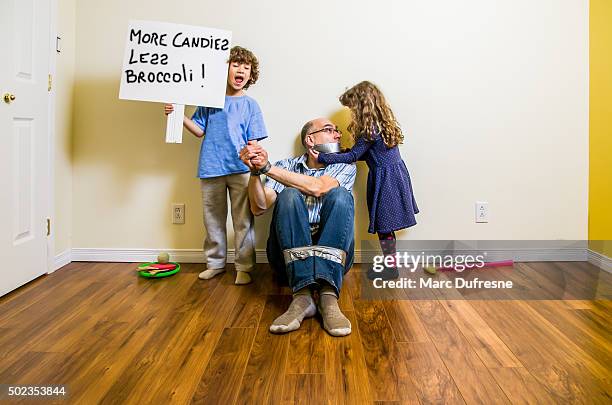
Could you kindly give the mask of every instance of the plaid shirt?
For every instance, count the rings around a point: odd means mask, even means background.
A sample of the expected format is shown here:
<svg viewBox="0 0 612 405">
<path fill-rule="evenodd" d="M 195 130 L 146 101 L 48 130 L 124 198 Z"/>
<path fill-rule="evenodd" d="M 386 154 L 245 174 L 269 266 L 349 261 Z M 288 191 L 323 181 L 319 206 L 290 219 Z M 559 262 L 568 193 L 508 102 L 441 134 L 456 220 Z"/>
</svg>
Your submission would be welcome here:
<svg viewBox="0 0 612 405">
<path fill-rule="evenodd" d="M 331 164 L 319 169 L 311 169 L 306 166 L 307 156 L 305 153 L 304 155 L 297 157 L 285 159 L 276 162 L 273 166 L 285 169 L 288 171 L 314 177 L 319 177 L 326 175 L 334 178 L 339 181 L 339 185 L 351 192 L 356 176 L 356 166 L 353 164 L 346 164 L 342 163 L 336 164 Z M 320 212 L 322 205 L 322 197 L 309 196 L 302 194 L 308 210 L 309 220 L 312 230 L 316 229 L 320 219 Z M 264 185 L 269 188 L 273 189 L 276 193 L 280 193 L 285 189 L 284 185 L 267 176 Z"/>
</svg>

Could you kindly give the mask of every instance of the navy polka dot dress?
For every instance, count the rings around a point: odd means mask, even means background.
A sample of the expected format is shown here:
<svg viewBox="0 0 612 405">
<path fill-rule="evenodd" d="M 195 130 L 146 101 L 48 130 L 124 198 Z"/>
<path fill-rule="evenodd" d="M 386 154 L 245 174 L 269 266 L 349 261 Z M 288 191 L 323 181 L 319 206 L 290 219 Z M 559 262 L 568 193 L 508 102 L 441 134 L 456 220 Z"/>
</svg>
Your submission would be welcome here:
<svg viewBox="0 0 612 405">
<path fill-rule="evenodd" d="M 345 153 L 319 154 L 318 161 L 323 164 L 348 163 L 364 160 L 369 168 L 367 183 L 367 202 L 370 218 L 368 233 L 388 233 L 416 225 L 415 215 L 419 212 L 413 193 L 410 177 L 405 164 L 401 157 L 398 147 L 387 148 L 381 136 L 377 136 L 374 141 L 368 141 L 362 137 L 358 139 L 352 149 Z"/>
</svg>

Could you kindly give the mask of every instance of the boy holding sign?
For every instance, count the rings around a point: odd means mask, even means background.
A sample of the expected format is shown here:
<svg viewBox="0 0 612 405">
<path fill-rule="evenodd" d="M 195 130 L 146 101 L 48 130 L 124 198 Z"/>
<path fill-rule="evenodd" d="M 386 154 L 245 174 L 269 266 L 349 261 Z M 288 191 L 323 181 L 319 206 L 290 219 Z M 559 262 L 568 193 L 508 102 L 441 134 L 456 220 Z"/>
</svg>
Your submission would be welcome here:
<svg viewBox="0 0 612 405">
<path fill-rule="evenodd" d="M 238 153 L 248 141 L 266 138 L 267 134 L 261 110 L 254 99 L 245 94 L 245 90 L 257 81 L 259 75 L 258 62 L 254 54 L 245 48 L 234 46 L 230 52 L 228 74 L 224 109 L 198 106 L 191 119 L 183 117 L 183 126 L 197 137 L 204 137 L 200 150 L 198 176 L 201 180 L 204 223 L 207 233 L 203 248 L 207 258 L 207 269 L 199 274 L 200 279 L 209 279 L 225 271 L 226 251 L 227 191 L 230 195 L 232 220 L 235 236 L 235 246 L 236 254 L 235 265 L 237 272 L 235 284 L 247 284 L 251 282 L 250 272 L 255 264 L 254 221 L 249 206 L 247 189 L 249 178 L 249 169 L 240 159 Z M 172 104 L 166 104 L 164 113 L 169 114 L 173 111 Z"/>
</svg>

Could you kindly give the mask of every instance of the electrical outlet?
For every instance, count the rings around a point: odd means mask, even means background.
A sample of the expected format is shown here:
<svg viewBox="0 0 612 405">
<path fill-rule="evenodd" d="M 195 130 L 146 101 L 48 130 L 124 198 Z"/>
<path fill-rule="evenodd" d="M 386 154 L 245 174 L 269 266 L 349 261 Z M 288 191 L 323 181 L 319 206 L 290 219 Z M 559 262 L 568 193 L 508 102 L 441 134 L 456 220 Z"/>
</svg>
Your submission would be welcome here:
<svg viewBox="0 0 612 405">
<path fill-rule="evenodd" d="M 185 204 L 183 203 L 176 203 L 172 204 L 172 223 L 175 224 L 184 224 L 185 222 Z"/>
<path fill-rule="evenodd" d="M 476 202 L 475 205 L 475 222 L 478 223 L 488 223 L 489 221 L 489 213 L 488 202 Z"/>
</svg>

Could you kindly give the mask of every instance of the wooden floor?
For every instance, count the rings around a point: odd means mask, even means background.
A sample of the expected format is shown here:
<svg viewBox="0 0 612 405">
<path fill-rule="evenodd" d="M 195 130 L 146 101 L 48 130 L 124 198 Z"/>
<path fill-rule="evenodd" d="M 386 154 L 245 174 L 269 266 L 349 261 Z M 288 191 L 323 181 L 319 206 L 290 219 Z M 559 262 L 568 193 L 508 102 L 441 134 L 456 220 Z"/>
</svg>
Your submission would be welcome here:
<svg viewBox="0 0 612 405">
<path fill-rule="evenodd" d="M 340 304 L 354 326 L 351 336 L 336 339 L 322 331 L 320 318 L 307 319 L 300 330 L 283 336 L 269 334 L 269 323 L 285 310 L 290 300 L 289 289 L 279 286 L 265 264 L 256 269 L 254 285 L 233 286 L 233 271 L 204 282 L 196 278 L 203 265 L 186 264 L 178 275 L 160 281 L 137 278 L 133 264 L 73 263 L 0 299 L 0 384 L 67 384 L 70 396 L 59 403 L 95 404 L 242 403 L 300 403 L 323 404 L 407 403 L 474 404 L 520 403 L 555 404 L 567 403 L 612 404 L 612 303 L 608 300 L 532 300 L 450 299 L 444 294 L 435 294 L 428 299 L 367 300 L 361 297 L 362 273 L 357 265 L 346 277 Z M 586 278 L 608 278 L 588 263 L 527 263 L 514 265 L 515 278 L 534 283 L 544 292 L 557 288 L 541 274 L 561 269 Z"/>
</svg>

